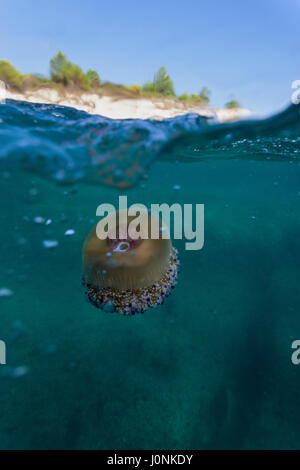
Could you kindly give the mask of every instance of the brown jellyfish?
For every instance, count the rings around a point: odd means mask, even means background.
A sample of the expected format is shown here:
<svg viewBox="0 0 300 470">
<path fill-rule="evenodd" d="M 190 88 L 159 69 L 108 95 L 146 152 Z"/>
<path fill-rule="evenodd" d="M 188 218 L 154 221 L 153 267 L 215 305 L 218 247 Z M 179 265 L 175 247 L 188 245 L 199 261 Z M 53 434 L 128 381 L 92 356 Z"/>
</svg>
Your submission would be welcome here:
<svg viewBox="0 0 300 470">
<path fill-rule="evenodd" d="M 118 212 L 117 214 L 116 230 L 113 237 L 109 232 L 106 239 L 99 239 L 97 235 L 97 225 L 92 228 L 84 243 L 82 252 L 83 270 L 82 282 L 85 287 L 88 300 L 96 307 L 108 312 L 115 312 L 126 315 L 133 315 L 137 313 L 143 313 L 149 308 L 162 304 L 165 298 L 169 296 L 177 281 L 179 262 L 176 249 L 172 246 L 170 238 L 163 238 L 162 232 L 168 230 L 159 222 L 159 235 L 157 239 L 150 238 L 152 220 L 153 215 L 147 214 L 148 220 L 148 237 L 134 239 L 129 236 L 127 227 L 134 218 L 126 213 L 126 237 L 120 228 L 118 220 Z"/>
</svg>

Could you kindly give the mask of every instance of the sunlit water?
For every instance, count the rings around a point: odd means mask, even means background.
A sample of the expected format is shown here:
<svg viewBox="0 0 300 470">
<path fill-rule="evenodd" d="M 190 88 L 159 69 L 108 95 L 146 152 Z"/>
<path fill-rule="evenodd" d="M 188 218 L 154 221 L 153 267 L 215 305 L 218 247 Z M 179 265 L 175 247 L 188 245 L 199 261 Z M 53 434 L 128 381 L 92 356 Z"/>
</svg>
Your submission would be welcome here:
<svg viewBox="0 0 300 470">
<path fill-rule="evenodd" d="M 0 338 L 7 343 L 7 365 L 0 365 L 0 447 L 8 449 L 125 449 L 299 448 L 300 367 L 291 363 L 292 341 L 300 338 L 300 298 L 299 294 L 300 252 L 300 125 L 299 106 L 294 106 L 271 119 L 222 125 L 191 115 L 160 122 L 131 120 L 117 121 L 58 106 L 35 105 L 10 101 L 0 106 L 1 222 Z M 96 219 L 96 207 L 104 201 L 117 205 L 119 194 L 128 196 L 128 203 L 205 203 L 205 245 L 201 251 L 185 251 L 185 241 L 174 240 L 182 263 L 177 287 L 163 305 L 131 317 L 105 313 L 86 302 L 81 284 L 81 250 L 83 241 Z M 58 242 L 51 250 L 43 245 L 45 239 Z"/>
</svg>

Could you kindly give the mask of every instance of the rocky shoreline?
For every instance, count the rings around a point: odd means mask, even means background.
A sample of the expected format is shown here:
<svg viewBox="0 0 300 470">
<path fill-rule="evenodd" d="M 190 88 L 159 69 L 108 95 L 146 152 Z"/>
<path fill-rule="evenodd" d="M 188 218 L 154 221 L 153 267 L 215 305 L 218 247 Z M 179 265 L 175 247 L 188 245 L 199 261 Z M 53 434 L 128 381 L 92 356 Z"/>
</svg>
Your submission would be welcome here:
<svg viewBox="0 0 300 470">
<path fill-rule="evenodd" d="M 205 116 L 216 116 L 219 122 L 233 121 L 245 118 L 253 114 L 250 110 L 242 108 L 215 108 L 207 106 L 193 106 L 183 102 L 169 98 L 118 98 L 111 96 L 100 96 L 94 93 L 83 93 L 80 95 L 67 93 L 63 95 L 56 90 L 51 88 L 39 88 L 41 89 L 27 91 L 23 93 L 19 93 L 6 90 L 5 95 L 6 99 L 12 99 L 33 102 L 31 103 L 56 104 L 73 107 L 77 109 L 85 111 L 91 114 L 97 114 L 114 119 L 164 119 L 188 113 L 195 113 Z"/>
</svg>

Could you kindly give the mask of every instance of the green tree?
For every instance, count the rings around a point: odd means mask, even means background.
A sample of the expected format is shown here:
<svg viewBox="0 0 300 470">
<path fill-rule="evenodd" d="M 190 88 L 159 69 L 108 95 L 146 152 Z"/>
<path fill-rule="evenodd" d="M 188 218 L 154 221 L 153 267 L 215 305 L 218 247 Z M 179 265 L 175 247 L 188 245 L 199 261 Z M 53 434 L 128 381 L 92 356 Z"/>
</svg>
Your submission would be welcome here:
<svg viewBox="0 0 300 470">
<path fill-rule="evenodd" d="M 66 56 L 60 51 L 59 51 L 57 55 L 53 57 L 50 61 L 50 72 L 52 80 L 59 83 L 63 83 L 65 86 L 70 85 L 74 85 L 85 90 L 89 90 L 91 85 L 89 77 L 85 74 L 83 72 L 80 66 L 75 64 L 68 60 Z"/>
<path fill-rule="evenodd" d="M 173 86 L 173 83 L 170 77 L 167 72 L 166 68 L 163 65 L 154 75 L 154 77 L 153 82 L 146 82 L 143 86 L 143 91 L 147 93 L 159 93 L 170 96 L 174 96 L 175 94 Z"/>
<path fill-rule="evenodd" d="M 240 108 L 241 106 L 239 102 L 235 99 L 231 99 L 233 100 L 228 101 L 225 105 L 226 108 L 231 109 L 236 108 Z"/>
<path fill-rule="evenodd" d="M 155 73 L 153 82 L 159 93 L 172 96 L 173 95 L 175 95 L 173 84 L 173 82 L 167 72 L 166 68 L 163 66 Z"/>
<path fill-rule="evenodd" d="M 51 79 L 55 81 L 62 81 L 66 82 L 63 84 L 67 85 L 67 78 L 65 77 L 65 73 L 67 66 L 67 60 L 65 55 L 60 51 L 59 51 L 57 55 L 53 57 L 50 61 L 50 71 Z"/>
<path fill-rule="evenodd" d="M 5 60 L 0 60 L 0 79 L 8 85 L 12 87 L 17 89 L 21 89 L 23 81 L 23 74 L 16 69 L 9 61 Z"/>
<path fill-rule="evenodd" d="M 210 98 L 211 91 L 208 88 L 204 86 L 201 90 L 199 94 L 199 98 L 204 102 L 209 104 Z"/>
</svg>

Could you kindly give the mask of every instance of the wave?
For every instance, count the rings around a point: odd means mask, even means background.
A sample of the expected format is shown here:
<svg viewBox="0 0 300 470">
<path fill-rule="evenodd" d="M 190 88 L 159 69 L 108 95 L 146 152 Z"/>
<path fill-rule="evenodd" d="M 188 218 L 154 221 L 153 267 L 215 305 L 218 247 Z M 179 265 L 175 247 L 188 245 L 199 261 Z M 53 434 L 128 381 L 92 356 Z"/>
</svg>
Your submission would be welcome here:
<svg viewBox="0 0 300 470">
<path fill-rule="evenodd" d="M 279 161 L 300 162 L 300 105 L 291 105 L 285 110 L 271 117 L 264 119 L 252 119 L 229 123 L 218 124 L 214 118 L 206 118 L 193 113 L 161 121 L 135 119 L 117 120 L 91 114 L 68 107 L 50 104 L 36 104 L 12 100 L 8 100 L 0 105 L 0 166 L 22 168 L 38 174 L 62 184 L 69 184 L 81 180 L 91 183 L 104 184 L 120 188 L 128 188 L 136 185 L 147 172 L 150 164 L 156 160 L 187 162 L 226 159 L 252 159 L 266 161 Z"/>
</svg>

